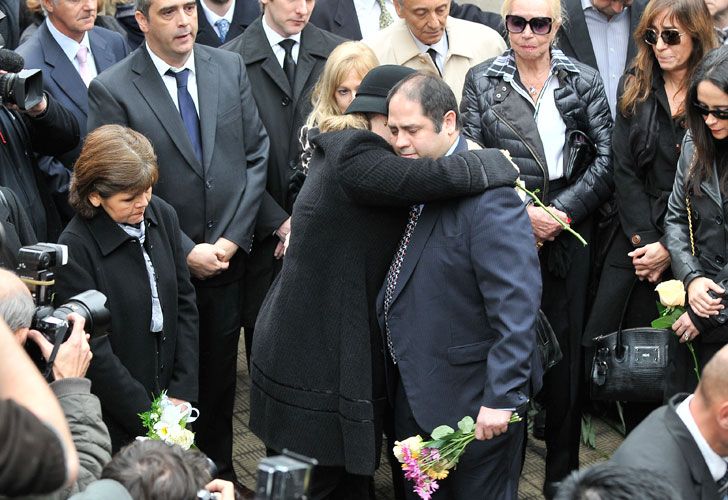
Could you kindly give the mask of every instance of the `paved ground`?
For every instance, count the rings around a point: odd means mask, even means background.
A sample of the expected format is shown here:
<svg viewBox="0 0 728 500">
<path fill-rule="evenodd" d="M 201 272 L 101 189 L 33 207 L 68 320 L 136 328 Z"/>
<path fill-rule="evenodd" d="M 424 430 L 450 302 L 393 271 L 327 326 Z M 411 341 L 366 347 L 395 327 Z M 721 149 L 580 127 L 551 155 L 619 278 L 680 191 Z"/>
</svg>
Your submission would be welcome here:
<svg viewBox="0 0 728 500">
<path fill-rule="evenodd" d="M 264 457 L 264 446 L 249 430 L 247 426 L 249 411 L 249 383 L 245 358 L 242 348 L 243 344 L 241 335 L 241 350 L 239 354 L 239 360 L 234 428 L 234 448 L 233 455 L 235 468 L 239 479 L 242 483 L 252 488 L 256 479 L 257 462 Z M 545 449 L 544 442 L 530 437 L 527 447 L 527 457 L 519 488 L 519 496 L 520 500 L 542 499 L 541 488 L 543 482 Z M 592 449 L 582 445 L 580 456 L 582 466 L 602 461 L 608 458 L 622 441 L 621 435 L 601 420 L 595 420 L 596 440 L 596 448 Z M 392 498 L 390 482 L 390 473 L 388 465 L 384 462 L 378 471 L 375 478 L 377 497 L 383 500 Z"/>
</svg>

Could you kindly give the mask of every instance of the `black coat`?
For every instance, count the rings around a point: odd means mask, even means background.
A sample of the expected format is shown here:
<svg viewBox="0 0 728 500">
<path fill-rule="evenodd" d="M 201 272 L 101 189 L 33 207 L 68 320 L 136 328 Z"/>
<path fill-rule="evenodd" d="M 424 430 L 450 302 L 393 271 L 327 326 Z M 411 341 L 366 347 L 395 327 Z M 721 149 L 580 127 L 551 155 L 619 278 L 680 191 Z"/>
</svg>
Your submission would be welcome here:
<svg viewBox="0 0 728 500">
<path fill-rule="evenodd" d="M 226 36 L 226 40 L 231 40 L 241 34 L 260 14 L 260 7 L 257 0 L 237 0 L 235 4 L 235 8 L 229 30 Z M 197 7 L 198 29 L 195 42 L 212 47 L 218 47 L 221 45 L 219 37 L 214 27 L 209 22 L 201 6 L 201 0 L 197 0 Z"/>
<path fill-rule="evenodd" d="M 620 226 L 609 246 L 594 305 L 584 336 L 585 345 L 589 345 L 594 337 L 616 330 L 630 289 L 636 278 L 632 259 L 626 254 L 636 248 L 659 241 L 666 246 L 664 235 L 664 219 L 675 176 L 680 148 L 686 130 L 673 121 L 661 74 L 656 72 L 649 97 L 637 106 L 635 114 L 627 117 L 618 112 L 613 134 L 612 145 L 615 190 Z M 623 327 L 647 326 L 657 317 L 655 285 L 645 281 L 635 283 Z M 618 95 L 622 96 L 625 77 L 620 82 Z M 671 279 L 672 275 L 668 268 L 662 279 Z"/>
<path fill-rule="evenodd" d="M 256 240 L 247 265 L 249 269 L 245 285 L 245 308 L 243 312 L 243 326 L 252 327 L 265 294 L 279 266 L 272 255 L 279 239 L 272 234 L 289 216 L 291 208 L 288 204 L 290 179 L 294 172 L 302 151 L 298 134 L 312 108 L 310 94 L 319 77 L 330 53 L 343 39 L 309 24 L 302 31 L 294 88 L 292 89 L 270 46 L 259 17 L 242 35 L 225 44 L 222 48 L 238 53 L 243 57 L 250 82 L 253 96 L 259 110 L 261 120 L 269 135 L 270 147 L 267 169 L 267 182 L 256 223 Z"/>
<path fill-rule="evenodd" d="M 356 40 L 362 40 L 362 35 L 353 0 L 318 0 L 310 19 L 311 23 L 323 29 L 347 39 Z M 507 34 L 503 21 L 499 14 L 481 10 L 476 4 L 459 4 L 452 2 L 450 8 L 450 16 L 456 18 L 482 24 L 495 30 L 506 40 Z"/>
<path fill-rule="evenodd" d="M 583 64 L 573 61 L 579 72 L 569 72 L 560 68 L 558 75 L 560 86 L 554 93 L 557 108 L 566 125 L 566 135 L 575 130 L 583 131 L 596 146 L 596 156 L 591 164 L 583 166 L 579 172 L 572 172 L 566 164 L 564 170 L 569 186 L 555 197 L 549 197 L 548 169 L 542 144 L 534 118 L 534 106 L 517 92 L 500 76 L 495 75 L 495 59 L 490 59 L 470 69 L 466 77 L 461 106 L 464 133 L 483 146 L 507 149 L 520 169 L 521 176 L 529 190 L 540 189 L 540 195 L 557 208 L 568 214 L 575 223 L 581 222 L 610 197 L 613 185 L 610 154 L 612 119 L 601 79 L 597 71 Z M 565 163 L 569 157 L 566 151 L 564 157 Z"/>
<path fill-rule="evenodd" d="M 667 405 L 661 407 L 654 411 L 637 427 L 630 433 L 611 458 L 612 463 L 628 467 L 646 469 L 664 478 L 678 491 L 679 498 L 697 500 L 717 500 L 723 497 L 718 494 L 717 485 L 692 435 L 676 412 L 676 408 L 688 394 L 679 394 L 672 398 Z"/>
<path fill-rule="evenodd" d="M 146 234 L 145 247 L 152 261 L 158 281 L 158 291 L 163 313 L 163 332 L 156 334 L 150 333 L 151 315 L 151 290 L 142 252 L 138 240 L 129 236 L 102 210 L 91 219 L 84 219 L 77 215 L 63 232 L 58 242 L 69 246 L 69 263 L 57 271 L 56 301 L 59 305 L 72 296 L 88 289 L 95 289 L 105 294 L 112 319 L 110 334 L 90 340 L 93 356 L 87 375 L 93 382 L 93 392 L 99 397 L 115 450 L 145 432 L 137 415 L 149 409 L 153 398 L 166 388 L 168 396 L 196 402 L 198 394 L 198 317 L 194 292 L 182 248 L 179 224 L 174 208 L 159 198 L 153 197 L 145 213 Z"/>
<path fill-rule="evenodd" d="M 597 61 L 587 26 L 581 0 L 562 0 L 562 7 L 568 20 L 564 27 L 558 31 L 557 46 L 569 57 L 577 60 L 598 70 Z M 630 32 L 625 68 L 626 70 L 636 53 L 636 46 L 633 35 L 649 0 L 634 0 L 630 8 Z"/>
<path fill-rule="evenodd" d="M 499 152 L 491 150 L 468 152 L 436 160 L 422 159 L 415 161 L 396 157 L 383 139 L 369 132 L 351 130 L 320 135 L 314 140 L 315 148 L 308 177 L 295 204 L 292 222 L 294 229 L 282 270 L 267 294 L 256 325 L 251 362 L 251 429 L 272 450 L 289 449 L 317 459 L 322 466 L 343 466 L 353 474 L 373 474 L 381 445 L 381 414 L 386 397 L 383 375 L 384 357 L 375 309 L 377 295 L 407 221 L 408 206 L 414 203 L 478 193 L 489 187 L 514 184 L 515 172 Z"/>
</svg>

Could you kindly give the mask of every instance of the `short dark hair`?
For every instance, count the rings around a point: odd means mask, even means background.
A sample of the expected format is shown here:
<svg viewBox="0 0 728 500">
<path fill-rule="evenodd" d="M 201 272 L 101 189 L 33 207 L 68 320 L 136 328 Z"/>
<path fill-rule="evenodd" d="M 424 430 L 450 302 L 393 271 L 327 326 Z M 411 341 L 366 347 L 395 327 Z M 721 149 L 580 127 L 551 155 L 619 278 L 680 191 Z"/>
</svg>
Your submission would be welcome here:
<svg viewBox="0 0 728 500">
<path fill-rule="evenodd" d="M 134 442 L 121 449 L 104 468 L 101 475 L 102 479 L 112 479 L 122 484 L 135 500 L 170 500 L 193 499 L 196 495 L 211 479 L 207 457 L 197 450 L 186 450 L 176 445 L 169 445 L 159 441 L 146 440 Z"/>
<path fill-rule="evenodd" d="M 424 115 L 434 124 L 436 134 L 441 132 L 444 115 L 451 110 L 455 112 L 457 129 L 461 128 L 460 116 L 456 97 L 449 85 L 440 78 L 421 71 L 410 74 L 398 82 L 390 91 L 387 97 L 387 107 L 389 107 L 390 101 L 396 94 L 401 93 L 409 100 L 420 104 Z"/>
<path fill-rule="evenodd" d="M 86 138 L 82 150 L 74 168 L 69 189 L 69 203 L 80 216 L 88 219 L 93 217 L 99 209 L 90 203 L 89 196 L 96 191 L 103 199 L 122 192 L 137 194 L 146 191 L 158 180 L 158 170 L 155 153 L 151 144 L 145 136 L 129 128 L 118 125 L 104 125 L 91 132 Z"/>
<path fill-rule="evenodd" d="M 554 500 L 631 500 L 637 498 L 644 500 L 680 500 L 680 495 L 667 479 L 651 470 L 623 466 L 607 462 L 603 462 L 575 472 L 562 481 L 556 496 Z"/>
<path fill-rule="evenodd" d="M 152 0 L 135 0 L 135 11 L 139 11 L 143 14 L 145 18 L 149 19 L 149 11 L 151 6 Z"/>
</svg>

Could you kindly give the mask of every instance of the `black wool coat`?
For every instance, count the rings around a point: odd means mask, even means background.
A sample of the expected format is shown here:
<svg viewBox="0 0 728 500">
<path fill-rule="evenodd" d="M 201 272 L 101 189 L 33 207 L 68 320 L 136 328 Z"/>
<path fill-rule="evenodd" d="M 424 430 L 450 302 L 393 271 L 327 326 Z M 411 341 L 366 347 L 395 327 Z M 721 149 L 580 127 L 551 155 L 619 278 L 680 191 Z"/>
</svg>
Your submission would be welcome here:
<svg viewBox="0 0 728 500">
<path fill-rule="evenodd" d="M 95 289 L 107 295 L 107 306 L 111 313 L 111 329 L 110 334 L 91 339 L 93 358 L 87 374 L 92 383 L 92 391 L 101 401 L 104 419 L 110 430 L 114 451 L 145 432 L 137 414 L 149 409 L 153 398 L 166 388 L 168 396 L 196 402 L 198 394 L 198 316 L 193 289 L 181 244 L 179 223 L 174 208 L 154 195 L 145 213 L 146 235 L 145 246 L 154 266 L 164 322 L 162 333 L 150 334 L 151 314 L 151 290 L 142 252 L 138 240 L 129 236 L 101 209 L 91 220 L 75 216 L 61 235 L 59 242 L 69 246 L 69 264 L 58 269 L 56 280 L 56 304 L 60 305 L 74 295 L 89 289 Z"/>
<path fill-rule="evenodd" d="M 344 466 L 349 473 L 372 475 L 378 460 L 382 410 L 387 398 L 384 382 L 384 354 L 376 314 L 376 298 L 405 227 L 411 204 L 480 193 L 489 187 L 513 185 L 517 173 L 498 150 L 479 150 L 433 160 L 398 158 L 382 138 L 367 131 L 348 130 L 320 135 L 313 140 L 315 147 L 308 176 L 296 202 L 291 225 L 294 229 L 282 269 L 267 294 L 256 325 L 251 362 L 251 405 L 250 428 L 268 447 L 278 451 L 284 448 L 316 458 L 322 466 Z"/>
</svg>

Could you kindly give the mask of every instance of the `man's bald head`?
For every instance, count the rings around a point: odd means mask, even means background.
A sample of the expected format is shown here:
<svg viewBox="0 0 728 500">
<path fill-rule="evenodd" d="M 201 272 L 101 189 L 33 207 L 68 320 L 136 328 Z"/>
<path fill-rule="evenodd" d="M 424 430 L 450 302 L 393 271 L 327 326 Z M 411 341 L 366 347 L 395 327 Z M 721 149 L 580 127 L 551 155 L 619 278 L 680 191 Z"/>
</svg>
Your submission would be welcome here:
<svg viewBox="0 0 728 500">
<path fill-rule="evenodd" d="M 13 332 L 20 343 L 23 344 L 27 336 L 27 332 L 30 326 L 35 308 L 31 293 L 23 282 L 13 273 L 7 270 L 0 269 L 0 316 L 8 325 Z"/>
<path fill-rule="evenodd" d="M 697 390 L 709 406 L 726 402 L 728 402 L 728 345 L 719 350 L 704 367 L 701 376 L 701 381 Z"/>
</svg>

